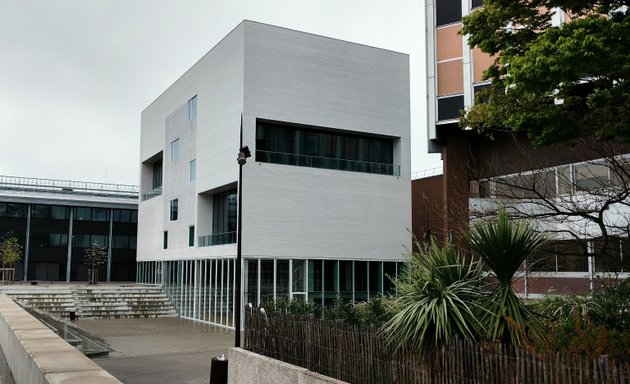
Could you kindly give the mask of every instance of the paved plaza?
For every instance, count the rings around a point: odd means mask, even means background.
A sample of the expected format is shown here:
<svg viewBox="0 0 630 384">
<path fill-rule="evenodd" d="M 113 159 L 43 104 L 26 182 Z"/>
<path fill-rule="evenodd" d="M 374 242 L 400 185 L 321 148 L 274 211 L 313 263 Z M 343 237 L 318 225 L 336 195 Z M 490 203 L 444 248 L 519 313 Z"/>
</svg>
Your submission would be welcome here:
<svg viewBox="0 0 630 384">
<path fill-rule="evenodd" d="M 207 384 L 209 380 L 211 358 L 223 354 L 227 355 L 228 349 L 234 344 L 234 336 L 232 331 L 180 318 L 153 318 L 151 319 L 93 319 L 78 320 L 73 323 L 96 336 L 106 340 L 113 350 L 108 358 L 98 358 L 93 360 L 125 384 Z"/>
</svg>

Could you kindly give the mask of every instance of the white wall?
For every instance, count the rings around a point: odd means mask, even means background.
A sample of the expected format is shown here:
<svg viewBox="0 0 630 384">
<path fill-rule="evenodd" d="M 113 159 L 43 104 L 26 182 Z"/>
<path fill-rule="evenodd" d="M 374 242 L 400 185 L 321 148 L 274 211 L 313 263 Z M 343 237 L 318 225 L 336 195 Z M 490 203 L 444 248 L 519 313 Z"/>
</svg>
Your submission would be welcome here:
<svg viewBox="0 0 630 384">
<path fill-rule="evenodd" d="M 251 162 L 244 167 L 244 214 L 243 243 L 244 255 L 250 257 L 374 259 L 379 260 L 402 260 L 403 248 L 412 246 L 408 230 L 411 226 L 409 88 L 408 55 L 257 23 L 245 23 L 245 144 L 255 151 L 255 120 L 259 118 L 382 135 L 398 138 L 394 153 L 394 163 L 401 166 L 401 177 Z"/>
<path fill-rule="evenodd" d="M 188 247 L 188 226 L 194 225 L 198 228 L 196 215 L 197 193 L 217 188 L 225 184 L 236 181 L 238 169 L 235 159 L 238 148 L 238 134 L 243 95 L 243 24 L 239 25 L 143 111 L 141 134 L 141 162 L 150 158 L 160 151 L 164 151 L 164 195 L 142 202 L 139 207 L 138 252 L 137 261 L 191 258 L 198 257 L 194 247 Z M 179 136 L 186 137 L 180 143 L 180 161 L 176 164 L 170 164 L 170 142 Z M 196 124 L 187 125 L 187 101 L 197 94 L 197 117 Z M 179 198 L 180 216 L 177 221 L 169 221 L 170 200 L 174 198 Z M 193 157 L 197 160 L 197 180 L 191 184 L 188 180 L 188 163 Z M 165 229 L 169 231 L 169 249 L 162 250 L 162 234 Z M 223 257 L 226 247 L 217 247 L 222 249 L 204 250 L 205 254 L 212 253 Z M 173 120 L 170 129 L 166 129 L 167 119 L 170 115 Z M 204 235 L 197 230 L 195 236 Z"/>
<path fill-rule="evenodd" d="M 188 248 L 188 226 L 198 210 L 198 193 L 211 193 L 237 180 L 238 168 L 236 157 L 239 146 L 239 128 L 243 111 L 244 143 L 255 152 L 255 120 L 260 118 L 389 136 L 395 139 L 394 163 L 401 166 L 401 177 L 261 163 L 257 164 L 252 157 L 244 168 L 244 217 L 243 248 L 245 257 L 343 258 L 348 259 L 400 260 L 405 247 L 410 247 L 411 241 L 407 228 L 411 228 L 409 88 L 408 55 L 246 21 L 242 23 L 159 97 L 142 113 L 141 162 L 164 150 L 164 195 L 141 203 L 139 208 L 138 261 L 234 256 L 235 244 L 196 248 Z M 194 151 L 197 161 L 197 179 L 192 190 L 181 177 L 188 178 L 188 159 L 179 159 L 186 167 L 170 166 L 170 141 L 185 131 L 185 124 L 169 132 L 165 130 L 167 117 L 177 111 L 195 94 L 199 98 Z M 196 236 L 209 235 L 211 216 L 196 217 Z M 174 222 L 168 220 L 168 202 L 176 196 L 179 200 L 181 218 Z M 162 250 L 162 230 L 169 230 L 169 250 Z M 180 142 L 181 155 L 188 151 Z M 211 212 L 211 207 L 204 206 L 200 211 Z"/>
</svg>

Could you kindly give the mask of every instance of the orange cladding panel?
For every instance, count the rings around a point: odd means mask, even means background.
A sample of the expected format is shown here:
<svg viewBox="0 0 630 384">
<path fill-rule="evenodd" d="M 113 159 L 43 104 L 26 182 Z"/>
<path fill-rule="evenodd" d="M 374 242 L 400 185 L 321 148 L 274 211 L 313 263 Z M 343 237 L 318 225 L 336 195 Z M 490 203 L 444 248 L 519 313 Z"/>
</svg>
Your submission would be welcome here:
<svg viewBox="0 0 630 384">
<path fill-rule="evenodd" d="M 494 60 L 494 57 L 490 56 L 486 53 L 483 52 L 477 48 L 472 49 L 473 65 L 473 82 L 477 83 L 482 81 L 483 73 L 489 66 L 493 64 Z"/>
<path fill-rule="evenodd" d="M 461 24 L 451 26 L 437 29 L 436 32 L 436 62 L 457 58 L 461 58 L 463 56 L 462 49 L 462 36 L 457 33 L 461 30 Z"/>
<path fill-rule="evenodd" d="M 463 93 L 464 89 L 463 80 L 463 62 L 460 58 L 459 60 L 454 60 L 437 64 L 437 80 L 438 96 L 452 94 Z"/>
</svg>

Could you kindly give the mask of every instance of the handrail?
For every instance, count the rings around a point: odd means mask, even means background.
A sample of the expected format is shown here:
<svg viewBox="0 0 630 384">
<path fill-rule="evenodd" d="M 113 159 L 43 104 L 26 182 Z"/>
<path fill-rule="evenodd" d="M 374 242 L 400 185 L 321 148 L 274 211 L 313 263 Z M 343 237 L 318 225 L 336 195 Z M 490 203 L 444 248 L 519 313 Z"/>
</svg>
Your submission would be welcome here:
<svg viewBox="0 0 630 384">
<path fill-rule="evenodd" d="M 0 175 L 0 189 L 5 189 L 25 191 L 36 191 L 73 194 L 85 194 L 110 195 L 137 198 L 139 193 L 139 188 L 134 185 L 104 183 L 75 181 L 71 180 L 45 179 L 24 177 Z"/>
<path fill-rule="evenodd" d="M 232 244 L 236 243 L 236 232 L 224 232 L 226 233 L 213 234 L 211 235 L 199 236 L 198 241 L 198 246 L 202 247 L 227 244 Z"/>
<path fill-rule="evenodd" d="M 306 167 L 338 170 L 377 174 L 387 175 L 400 176 L 401 167 L 398 165 L 365 161 L 351 160 L 337 158 L 297 154 L 280 152 L 256 150 L 256 161 L 277 164 L 302 166 Z"/>
</svg>

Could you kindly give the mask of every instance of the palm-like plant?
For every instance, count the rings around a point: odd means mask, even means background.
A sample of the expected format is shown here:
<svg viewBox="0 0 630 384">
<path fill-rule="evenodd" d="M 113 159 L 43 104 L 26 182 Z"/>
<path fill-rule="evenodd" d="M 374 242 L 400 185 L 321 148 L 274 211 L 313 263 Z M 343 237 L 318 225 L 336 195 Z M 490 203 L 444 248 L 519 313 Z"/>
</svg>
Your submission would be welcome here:
<svg viewBox="0 0 630 384">
<path fill-rule="evenodd" d="M 479 223 L 473 226 L 470 236 L 472 250 L 488 265 L 496 278 L 497 286 L 488 305 L 488 312 L 483 316 L 483 321 L 488 331 L 488 339 L 493 340 L 498 340 L 515 345 L 520 345 L 526 343 L 529 337 L 539 338 L 541 334 L 541 327 L 536 314 L 531 311 L 513 289 L 513 280 L 521 264 L 539 247 L 545 243 L 545 239 L 526 222 L 514 222 L 509 220 L 505 208 L 500 208 L 496 222 Z"/>
<path fill-rule="evenodd" d="M 483 272 L 479 263 L 475 261 L 467 261 L 450 245 L 441 248 L 433 243 L 420 247 L 420 252 L 411 254 L 403 272 L 395 281 L 398 294 L 396 301 L 400 309 L 383 327 L 388 343 L 397 349 L 409 347 L 426 355 L 438 349 L 456 336 L 472 338 L 480 334 L 482 325 L 477 316 L 482 309 L 480 288 L 484 282 Z"/>
</svg>

